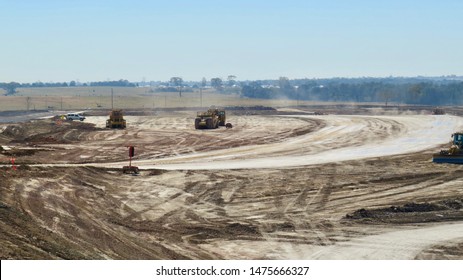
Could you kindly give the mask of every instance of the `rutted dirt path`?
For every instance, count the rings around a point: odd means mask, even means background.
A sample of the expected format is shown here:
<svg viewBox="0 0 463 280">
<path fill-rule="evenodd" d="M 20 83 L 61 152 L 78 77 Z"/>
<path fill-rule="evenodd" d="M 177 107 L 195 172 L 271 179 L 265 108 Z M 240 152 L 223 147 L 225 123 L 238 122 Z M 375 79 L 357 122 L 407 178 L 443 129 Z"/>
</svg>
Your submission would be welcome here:
<svg viewBox="0 0 463 280">
<path fill-rule="evenodd" d="M 415 152 L 432 148 L 448 141 L 449 135 L 463 126 L 463 119 L 449 116 L 401 116 L 397 117 L 383 116 L 325 116 L 321 117 L 309 116 L 288 116 L 288 119 L 295 118 L 305 118 L 324 122 L 324 127 L 311 133 L 270 144 L 232 148 L 225 151 L 214 151 L 174 157 L 156 161 L 144 160 L 137 161 L 141 166 L 145 165 L 149 168 L 174 169 L 222 169 L 291 167 L 342 161 Z"/>
</svg>

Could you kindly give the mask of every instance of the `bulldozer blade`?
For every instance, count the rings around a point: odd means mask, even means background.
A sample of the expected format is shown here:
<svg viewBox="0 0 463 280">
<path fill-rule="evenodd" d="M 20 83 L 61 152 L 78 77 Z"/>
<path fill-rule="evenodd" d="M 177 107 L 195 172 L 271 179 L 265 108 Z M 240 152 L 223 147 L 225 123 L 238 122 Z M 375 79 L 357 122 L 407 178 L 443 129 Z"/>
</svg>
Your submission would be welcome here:
<svg viewBox="0 0 463 280">
<path fill-rule="evenodd" d="M 442 163 L 459 164 L 463 164 L 463 155 L 450 155 L 434 154 L 433 156 L 433 160 L 431 160 L 435 163 Z"/>
</svg>

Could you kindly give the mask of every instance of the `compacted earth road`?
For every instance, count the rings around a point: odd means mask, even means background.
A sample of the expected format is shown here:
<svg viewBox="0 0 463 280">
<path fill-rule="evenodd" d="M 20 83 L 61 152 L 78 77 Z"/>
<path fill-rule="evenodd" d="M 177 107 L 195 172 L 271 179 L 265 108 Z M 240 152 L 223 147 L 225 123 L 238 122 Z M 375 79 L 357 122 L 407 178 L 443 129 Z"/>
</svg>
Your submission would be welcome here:
<svg viewBox="0 0 463 280">
<path fill-rule="evenodd" d="M 52 118 L 16 123 L 0 123 L 0 259 L 338 259 L 463 259 L 463 170 L 459 165 L 432 164 L 432 153 L 447 147 L 452 133 L 463 128 L 463 118 L 450 115 L 413 114 L 313 115 L 303 110 L 287 110 L 283 108 L 273 114 L 228 114 L 233 129 L 194 130 L 194 112 L 165 112 L 155 115 L 127 116 L 127 130 L 105 129 L 106 116 L 88 115 L 84 122 L 65 122 Z M 140 168 L 140 174 L 136 176 L 121 173 L 122 167 L 128 164 L 127 148 L 135 145 L 135 156 L 132 163 Z"/>
</svg>

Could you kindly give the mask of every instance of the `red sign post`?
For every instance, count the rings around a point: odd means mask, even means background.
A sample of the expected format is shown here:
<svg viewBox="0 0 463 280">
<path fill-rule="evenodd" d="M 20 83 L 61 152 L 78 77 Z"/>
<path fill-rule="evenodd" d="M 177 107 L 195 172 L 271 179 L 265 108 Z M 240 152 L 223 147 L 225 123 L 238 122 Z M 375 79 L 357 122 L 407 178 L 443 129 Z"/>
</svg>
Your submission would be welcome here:
<svg viewBox="0 0 463 280">
<path fill-rule="evenodd" d="M 17 170 L 17 166 L 15 166 L 15 159 L 13 156 L 10 160 L 12 165 L 12 170 L 16 170 L 15 171 Z"/>
<path fill-rule="evenodd" d="M 134 158 L 135 152 L 135 147 L 133 146 L 127 146 L 127 147 L 129 150 L 129 165 L 123 167 L 123 173 L 127 173 L 138 174 L 139 172 L 139 170 L 137 166 L 132 166 L 131 163 L 133 156 Z"/>
</svg>

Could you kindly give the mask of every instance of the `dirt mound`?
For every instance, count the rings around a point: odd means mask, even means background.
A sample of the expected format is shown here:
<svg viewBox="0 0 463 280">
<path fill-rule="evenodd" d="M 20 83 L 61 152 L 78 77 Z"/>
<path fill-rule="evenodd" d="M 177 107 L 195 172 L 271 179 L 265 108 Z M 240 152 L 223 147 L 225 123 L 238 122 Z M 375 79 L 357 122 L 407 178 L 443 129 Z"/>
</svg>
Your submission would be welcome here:
<svg viewBox="0 0 463 280">
<path fill-rule="evenodd" d="M 227 111 L 232 111 L 234 116 L 235 115 L 258 115 L 275 114 L 277 113 L 277 109 L 273 108 L 274 107 L 260 106 L 228 106 L 224 108 Z"/>
<path fill-rule="evenodd" d="M 1 150 L 0 148 L 0 154 L 4 155 L 8 157 L 16 157 L 29 156 L 33 155 L 39 151 L 43 151 L 43 149 L 12 149 L 7 151 L 5 150 Z"/>
<path fill-rule="evenodd" d="M 412 222 L 432 222 L 444 220 L 463 220 L 463 214 L 459 210 L 463 208 L 463 197 L 445 200 L 434 203 L 410 203 L 400 206 L 391 206 L 386 208 L 368 209 L 363 208 L 345 216 L 345 219 L 369 222 L 403 223 Z"/>
<path fill-rule="evenodd" d="M 80 140 L 76 137 L 73 137 L 74 131 L 79 133 L 83 132 L 100 130 L 100 128 L 96 128 L 94 124 L 81 122 L 71 122 L 49 119 L 47 120 L 32 121 L 25 123 L 15 124 L 7 126 L 0 135 L 9 140 L 10 143 L 30 143 L 34 144 L 39 143 L 53 143 L 51 144 L 65 143 Z"/>
<path fill-rule="evenodd" d="M 276 111 L 276 109 L 272 107 L 264 106 L 228 106 L 224 108 L 227 110 L 246 110 L 261 111 L 263 110 Z"/>
</svg>

